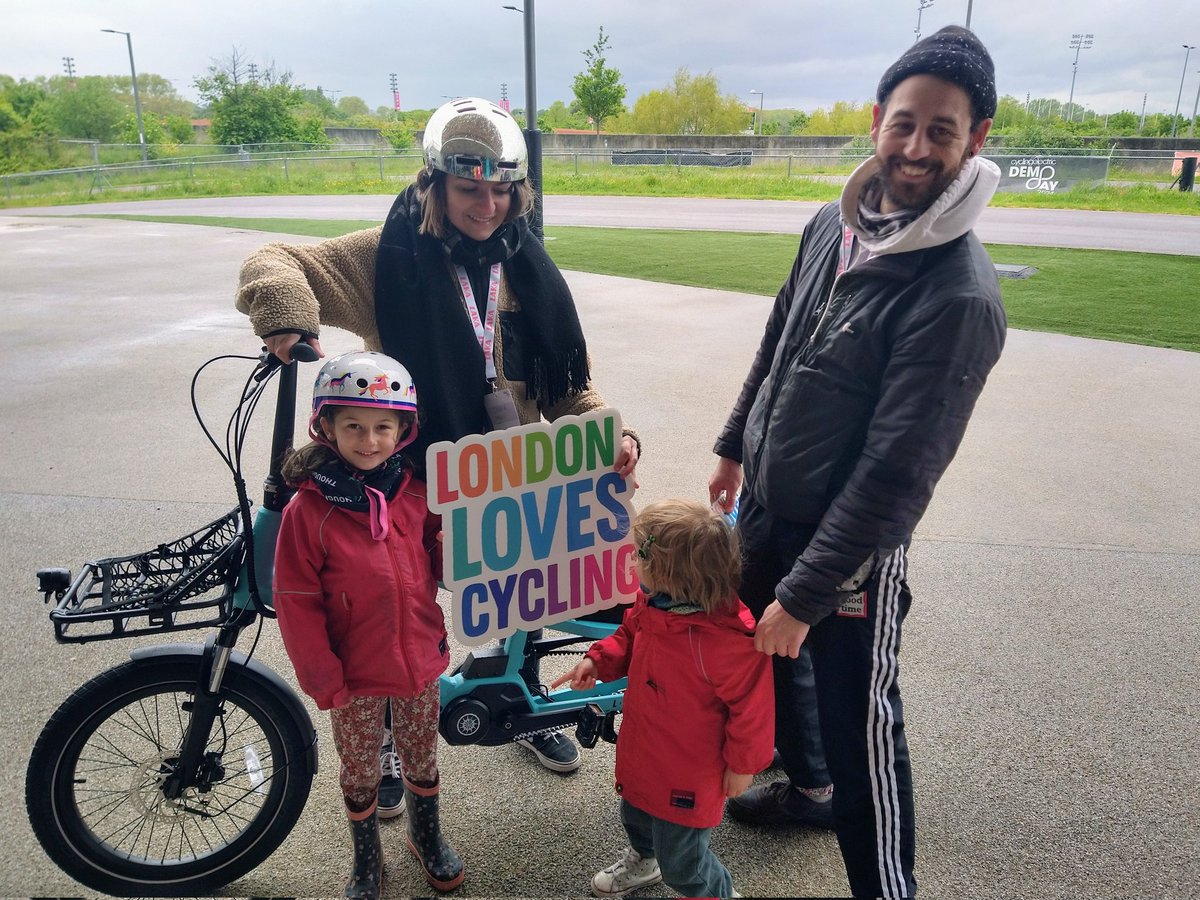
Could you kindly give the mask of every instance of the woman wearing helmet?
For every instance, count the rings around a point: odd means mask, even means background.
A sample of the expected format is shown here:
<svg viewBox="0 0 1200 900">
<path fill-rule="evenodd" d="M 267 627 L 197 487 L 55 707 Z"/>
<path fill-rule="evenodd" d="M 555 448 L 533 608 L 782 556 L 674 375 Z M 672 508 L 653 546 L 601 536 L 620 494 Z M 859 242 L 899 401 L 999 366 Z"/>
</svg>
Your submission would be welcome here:
<svg viewBox="0 0 1200 900">
<path fill-rule="evenodd" d="M 353 867 L 344 892 L 347 897 L 379 898 L 383 874 L 382 849 L 378 828 L 379 750 L 385 730 L 385 710 L 391 709 L 396 754 L 401 761 L 408 813 L 408 844 L 430 885 L 441 891 L 457 887 L 466 877 L 462 861 L 441 835 L 439 816 L 440 777 L 437 762 L 439 677 L 449 663 L 446 628 L 435 594 L 441 577 L 440 518 L 429 512 L 424 487 L 403 452 L 417 435 L 417 394 L 407 369 L 385 354 L 358 351 L 328 360 L 316 379 L 309 431 L 314 441 L 287 458 L 282 472 L 298 492 L 284 510 L 277 541 L 273 589 L 280 631 L 301 688 L 323 709 L 330 709 L 334 741 L 341 764 L 339 780 L 353 840 Z"/>
<path fill-rule="evenodd" d="M 315 346 L 321 323 L 361 335 L 368 349 L 379 349 L 404 361 L 421 392 L 420 432 L 409 450 L 420 473 L 428 445 L 515 424 L 581 414 L 607 405 L 591 384 L 586 344 L 567 282 L 524 221 L 534 199 L 527 181 L 527 151 L 519 126 L 506 111 L 484 99 L 463 98 L 444 104 L 431 116 L 423 137 L 424 169 L 396 199 L 383 226 L 309 245 L 267 244 L 242 265 L 236 303 L 269 349 L 286 361 L 299 335 L 308 335 Z M 575 770 L 581 761 L 574 743 L 556 733 L 527 742 L 543 765 L 561 773 Z M 632 474 L 641 450 L 635 432 L 626 428 L 615 468 L 624 476 Z"/>
</svg>

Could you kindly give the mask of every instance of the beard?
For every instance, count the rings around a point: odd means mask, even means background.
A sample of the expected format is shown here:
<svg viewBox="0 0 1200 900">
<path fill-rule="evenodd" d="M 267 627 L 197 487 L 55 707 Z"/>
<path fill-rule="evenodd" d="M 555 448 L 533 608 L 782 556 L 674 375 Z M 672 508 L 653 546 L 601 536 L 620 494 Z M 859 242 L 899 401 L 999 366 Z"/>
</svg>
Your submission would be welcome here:
<svg viewBox="0 0 1200 900">
<path fill-rule="evenodd" d="M 924 211 L 933 203 L 960 174 L 964 165 L 972 155 L 968 146 L 956 165 L 949 169 L 934 160 L 921 164 L 934 176 L 927 185 L 915 185 L 904 180 L 899 174 L 900 167 L 918 165 L 908 162 L 900 153 L 881 160 L 881 168 L 878 176 L 882 182 L 885 199 L 897 209 Z"/>
</svg>

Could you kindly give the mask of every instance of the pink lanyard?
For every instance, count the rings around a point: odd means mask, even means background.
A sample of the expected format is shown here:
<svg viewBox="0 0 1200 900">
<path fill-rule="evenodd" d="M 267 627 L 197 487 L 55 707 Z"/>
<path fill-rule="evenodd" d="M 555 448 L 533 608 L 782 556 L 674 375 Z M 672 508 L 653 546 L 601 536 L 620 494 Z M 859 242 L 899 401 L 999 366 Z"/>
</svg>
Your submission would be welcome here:
<svg viewBox="0 0 1200 900">
<path fill-rule="evenodd" d="M 494 381 L 497 376 L 494 358 L 494 345 L 495 325 L 501 276 L 501 263 L 496 263 L 491 266 L 485 317 L 481 320 L 468 276 L 463 266 L 456 264 L 455 269 L 459 281 L 461 296 L 465 310 L 475 331 L 476 336 L 485 357 L 485 375 L 489 381 Z"/>
<path fill-rule="evenodd" d="M 843 226 L 843 239 L 840 247 L 839 258 L 839 262 L 835 276 L 835 280 L 843 274 L 849 266 L 852 255 L 854 238 L 854 234 L 848 226 Z"/>
</svg>

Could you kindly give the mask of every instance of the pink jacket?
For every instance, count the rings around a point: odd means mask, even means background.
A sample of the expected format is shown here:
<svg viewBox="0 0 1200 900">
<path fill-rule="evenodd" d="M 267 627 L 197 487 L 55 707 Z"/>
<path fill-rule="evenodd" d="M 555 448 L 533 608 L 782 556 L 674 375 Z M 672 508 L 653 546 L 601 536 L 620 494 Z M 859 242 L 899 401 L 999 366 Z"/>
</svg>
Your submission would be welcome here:
<svg viewBox="0 0 1200 900">
<path fill-rule="evenodd" d="M 424 484 L 409 473 L 388 506 L 390 531 L 384 540 L 373 540 L 367 514 L 333 506 L 311 481 L 305 482 L 283 512 L 277 544 L 273 593 L 282 638 L 302 688 L 323 709 L 345 705 L 354 696 L 416 696 L 447 667 L 449 659 L 443 614 L 435 599 L 441 572 L 440 517 L 428 512 Z"/>
<path fill-rule="evenodd" d="M 616 790 L 624 799 L 642 811 L 667 821 L 696 828 L 715 827 L 722 818 L 724 805 L 723 778 L 726 768 L 741 774 L 759 773 L 771 763 L 774 744 L 774 701 L 771 660 L 753 647 L 754 619 L 739 599 L 734 612 L 680 615 L 649 606 L 641 592 L 616 633 L 593 645 L 586 654 L 595 662 L 602 681 L 629 675 L 617 745 Z"/>
</svg>

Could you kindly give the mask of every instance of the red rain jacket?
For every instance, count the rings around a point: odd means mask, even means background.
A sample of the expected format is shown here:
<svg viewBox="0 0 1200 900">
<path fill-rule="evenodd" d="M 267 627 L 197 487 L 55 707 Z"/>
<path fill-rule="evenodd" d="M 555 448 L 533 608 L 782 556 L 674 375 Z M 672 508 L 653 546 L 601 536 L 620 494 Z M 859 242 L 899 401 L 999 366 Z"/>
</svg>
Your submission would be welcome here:
<svg viewBox="0 0 1200 900">
<path fill-rule="evenodd" d="M 367 513 L 332 506 L 313 483 L 306 480 L 284 510 L 277 542 L 273 595 L 282 637 L 302 689 L 323 709 L 344 705 L 356 696 L 416 696 L 447 668 L 449 658 L 443 614 L 436 600 L 437 583 L 441 577 L 440 517 L 428 512 L 424 484 L 409 473 L 388 505 L 389 532 L 383 540 L 373 540 Z"/>
<path fill-rule="evenodd" d="M 658 818 L 690 827 L 707 828 L 719 824 L 724 808 L 723 778 L 726 768 L 741 774 L 755 774 L 770 766 L 774 744 L 774 697 L 770 657 L 753 649 L 754 618 L 739 599 L 734 610 L 713 614 L 682 615 L 651 607 L 641 592 L 615 634 L 593 645 L 586 655 L 596 663 L 599 678 L 607 682 L 628 674 L 617 746 L 616 790 L 628 803 Z"/>
</svg>

